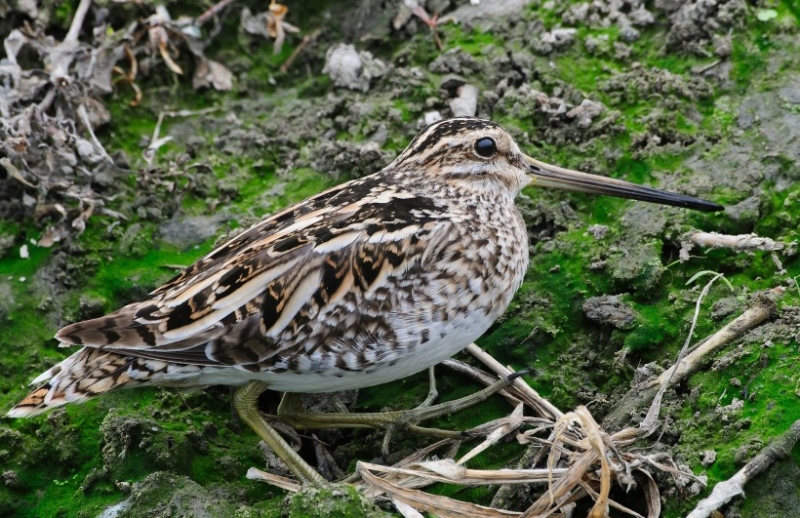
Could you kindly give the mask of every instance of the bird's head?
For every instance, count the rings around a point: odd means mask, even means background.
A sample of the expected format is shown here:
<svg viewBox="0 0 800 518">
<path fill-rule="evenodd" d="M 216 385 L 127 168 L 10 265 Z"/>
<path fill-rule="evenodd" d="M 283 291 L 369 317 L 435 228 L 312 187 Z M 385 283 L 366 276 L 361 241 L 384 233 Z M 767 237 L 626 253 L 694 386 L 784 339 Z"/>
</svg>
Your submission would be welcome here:
<svg viewBox="0 0 800 518">
<path fill-rule="evenodd" d="M 470 117 L 459 117 L 440 121 L 430 125 L 418 135 L 395 161 L 392 166 L 400 172 L 421 174 L 431 181 L 444 183 L 465 191 L 474 193 L 487 192 L 515 197 L 521 189 L 527 186 L 547 187 L 633 199 L 709 212 L 724 210 L 721 205 L 681 194 L 668 192 L 611 178 L 579 172 L 543 163 L 522 153 L 510 134 L 492 121 Z"/>
</svg>

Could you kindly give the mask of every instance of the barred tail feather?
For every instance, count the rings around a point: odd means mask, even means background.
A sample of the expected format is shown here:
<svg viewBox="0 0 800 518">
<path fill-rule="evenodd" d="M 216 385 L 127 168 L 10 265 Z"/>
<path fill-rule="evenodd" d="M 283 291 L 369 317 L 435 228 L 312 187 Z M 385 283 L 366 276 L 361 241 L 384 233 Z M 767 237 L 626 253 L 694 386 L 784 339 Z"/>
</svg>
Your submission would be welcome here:
<svg viewBox="0 0 800 518">
<path fill-rule="evenodd" d="M 17 418 L 34 416 L 68 403 L 86 401 L 96 396 L 133 382 L 141 382 L 130 377 L 129 369 L 136 359 L 132 357 L 92 348 L 83 348 L 36 378 L 32 383 L 45 383 L 33 391 L 9 411 L 7 416 Z"/>
</svg>

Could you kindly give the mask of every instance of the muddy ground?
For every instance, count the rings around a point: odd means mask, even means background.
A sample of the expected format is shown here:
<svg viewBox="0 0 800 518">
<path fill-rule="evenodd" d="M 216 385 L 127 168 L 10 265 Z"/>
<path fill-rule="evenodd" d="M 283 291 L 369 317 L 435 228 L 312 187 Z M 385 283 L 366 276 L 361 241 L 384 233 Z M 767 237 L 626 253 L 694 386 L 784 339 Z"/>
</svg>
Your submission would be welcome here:
<svg viewBox="0 0 800 518">
<path fill-rule="evenodd" d="M 507 313 L 478 343 L 504 363 L 532 369 L 527 382 L 564 411 L 584 404 L 611 432 L 642 419 L 617 407 L 629 389 L 672 364 L 689 331 L 696 300 L 708 277 L 686 284 L 698 271 L 725 273 L 703 301 L 693 344 L 730 322 L 769 289 L 782 288 L 770 321 L 740 337 L 664 397 L 661 430 L 639 446 L 666 454 L 709 485 L 663 474 L 657 477 L 666 516 L 684 516 L 714 484 L 729 477 L 800 417 L 800 264 L 795 253 L 800 213 L 800 12 L 794 1 L 709 0 L 483 1 L 428 0 L 424 13 L 441 15 L 435 33 L 403 3 L 372 0 L 287 2 L 288 13 L 259 14 L 265 3 L 235 2 L 207 20 L 196 33 L 154 33 L 156 8 L 150 3 L 97 2 L 74 37 L 85 46 L 62 62 L 53 49 L 67 36 L 79 2 L 20 2 L 0 7 L 0 32 L 7 44 L 1 65 L 0 274 L 0 409 L 4 412 L 27 393 L 29 380 L 68 355 L 51 336 L 64 324 L 101 315 L 144 296 L 223 239 L 272 212 L 331 186 L 381 169 L 432 119 L 464 113 L 494 119 L 512 133 L 523 150 L 546 162 L 700 196 L 726 205 L 724 213 L 702 214 L 632 202 L 526 189 L 519 202 L 530 234 L 531 270 Z M 153 388 L 123 391 L 26 421 L 0 418 L 0 516 L 318 516 L 327 505 L 343 505 L 329 516 L 396 512 L 355 502 L 354 496 L 287 499 L 282 491 L 244 478 L 248 466 L 283 470 L 232 414 L 228 389 L 214 386 L 191 394 Z M 724 516 L 800 516 L 800 446 L 725 508 Z M 423 374 L 347 397 L 354 409 L 410 408 L 425 398 L 428 377 Z M 356 460 L 375 460 L 381 448 L 381 433 L 333 431 L 319 434 L 340 470 L 352 473 Z M 695 248 L 681 261 L 682 244 L 693 230 L 765 236 L 786 244 L 779 252 Z M 524 511 L 537 489 L 497 490 L 438 485 L 434 493 Z M 511 412 L 500 398 L 433 424 L 461 430 Z M 515 467 L 527 449 L 512 438 L 469 464 L 476 468 Z M 450 400 L 479 388 L 467 379 L 440 367 L 438 393 Z M 166 2 L 170 18 L 199 17 L 213 2 Z M 400 436 L 386 462 L 393 462 L 427 443 L 425 439 Z M 640 509 L 642 496 L 617 489 L 618 501 Z M 56 81 L 53 65 L 66 62 L 69 81 Z M 263 410 L 275 411 L 278 394 L 266 394 Z M 302 454 L 315 461 L 308 440 Z M 274 39 L 286 30 L 282 47 Z"/>
</svg>

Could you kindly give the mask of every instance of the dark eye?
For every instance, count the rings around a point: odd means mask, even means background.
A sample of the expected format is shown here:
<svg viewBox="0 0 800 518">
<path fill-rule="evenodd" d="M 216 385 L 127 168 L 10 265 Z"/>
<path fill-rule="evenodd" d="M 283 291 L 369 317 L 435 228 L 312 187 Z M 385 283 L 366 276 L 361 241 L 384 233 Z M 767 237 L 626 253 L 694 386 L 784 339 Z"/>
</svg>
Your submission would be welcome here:
<svg viewBox="0 0 800 518">
<path fill-rule="evenodd" d="M 480 139 L 476 141 L 474 148 L 476 153 L 480 156 L 485 158 L 489 158 L 493 156 L 497 153 L 497 147 L 495 141 L 490 138 L 486 137 Z"/>
</svg>

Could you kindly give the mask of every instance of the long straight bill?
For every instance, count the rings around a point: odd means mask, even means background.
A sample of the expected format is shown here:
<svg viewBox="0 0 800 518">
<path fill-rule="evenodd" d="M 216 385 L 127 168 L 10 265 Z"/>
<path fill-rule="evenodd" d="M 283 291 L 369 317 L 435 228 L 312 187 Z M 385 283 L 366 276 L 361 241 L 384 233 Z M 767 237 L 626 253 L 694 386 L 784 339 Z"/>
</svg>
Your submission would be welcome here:
<svg viewBox="0 0 800 518">
<path fill-rule="evenodd" d="M 685 208 L 707 212 L 714 212 L 724 210 L 723 206 L 715 203 L 685 195 L 669 192 L 616 179 L 588 174 L 547 164 L 526 156 L 529 166 L 529 185 L 597 194 L 637 200 Z"/>
</svg>

